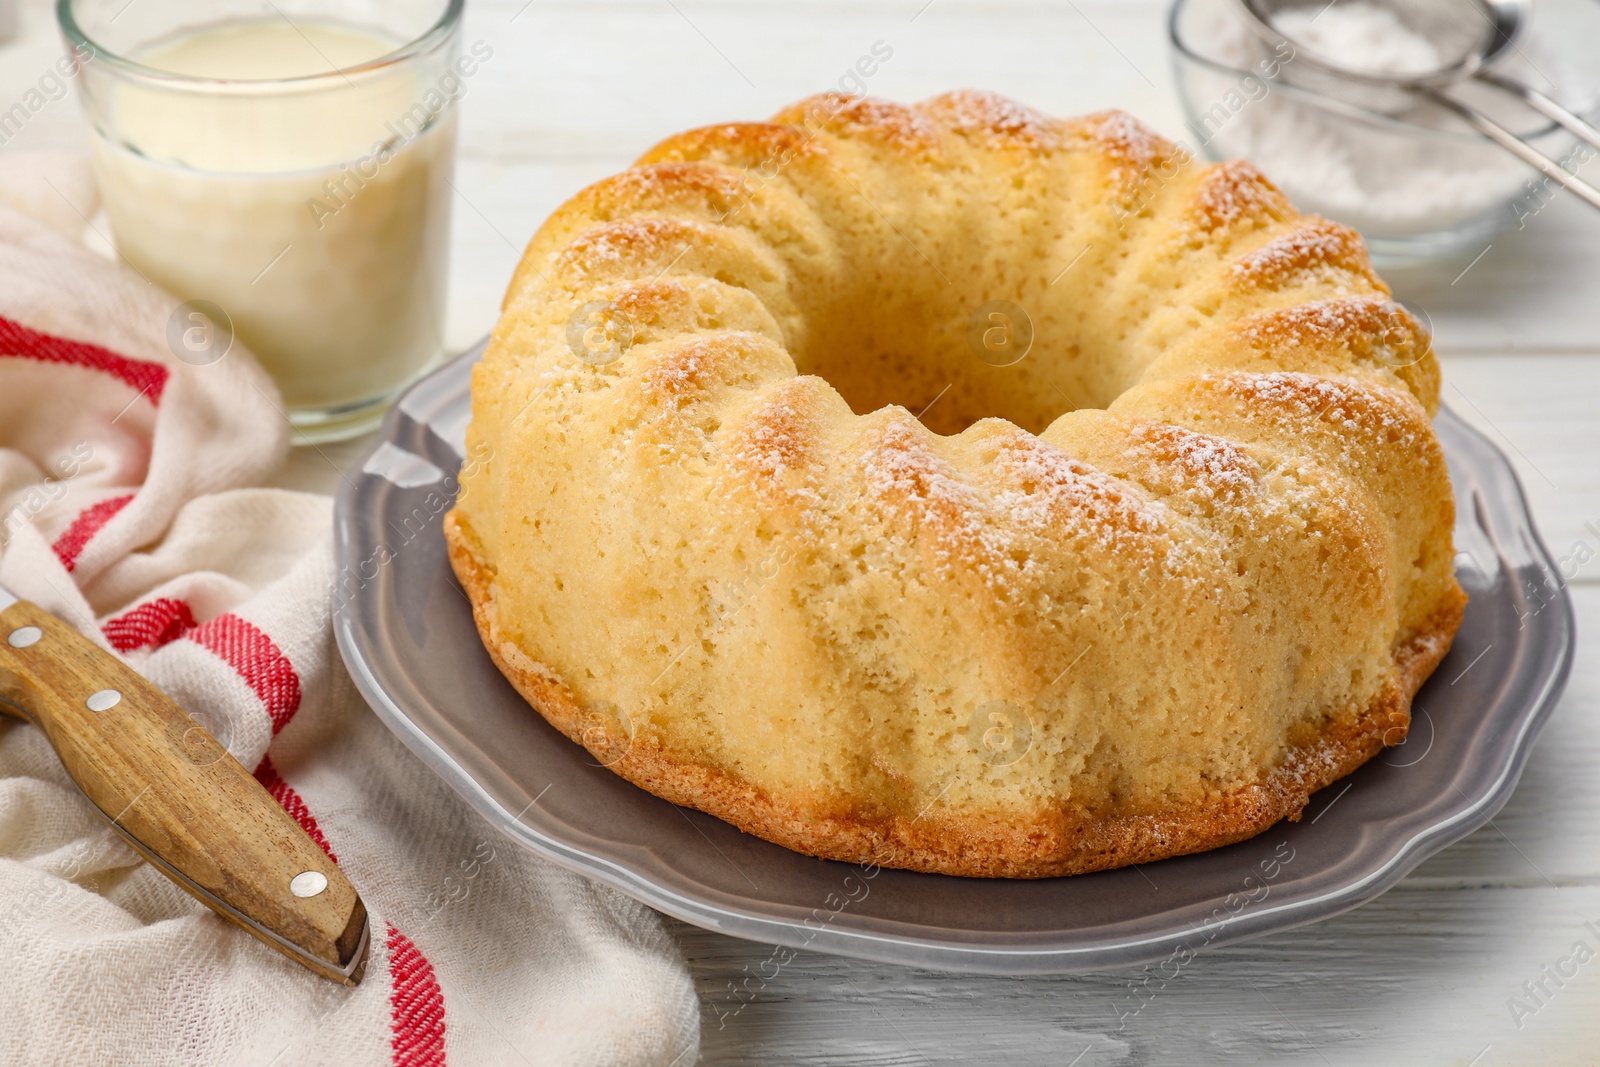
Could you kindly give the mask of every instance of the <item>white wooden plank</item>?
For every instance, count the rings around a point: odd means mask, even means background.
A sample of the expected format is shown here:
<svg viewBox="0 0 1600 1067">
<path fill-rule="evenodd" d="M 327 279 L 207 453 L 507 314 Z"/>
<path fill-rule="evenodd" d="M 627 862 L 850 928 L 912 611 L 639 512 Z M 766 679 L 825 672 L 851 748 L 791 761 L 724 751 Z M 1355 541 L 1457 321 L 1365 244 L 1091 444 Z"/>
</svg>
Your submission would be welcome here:
<svg viewBox="0 0 1600 1067">
<path fill-rule="evenodd" d="M 4 151 L 82 147 L 84 143 L 84 122 L 76 96 L 76 87 L 71 80 L 63 79 L 55 63 L 65 52 L 55 23 L 54 4 L 46 0 L 24 0 L 19 5 L 19 34 L 0 46 L 0 113 L 10 113 L 15 105 L 22 104 L 28 117 L 19 123 L 14 113 L 0 140 Z"/>
<path fill-rule="evenodd" d="M 896 1065 L 979 1063 L 1093 1065 L 1132 1063 L 1366 1065 L 1410 1062 L 1467 1065 L 1594 1062 L 1593 1018 L 1600 1009 L 1600 959 L 1565 965 L 1576 973 L 1558 988 L 1542 969 L 1561 965 L 1580 941 L 1600 957 L 1600 888 L 1394 891 L 1361 909 L 1311 927 L 1202 954 L 1168 981 L 1137 969 L 1105 974 L 1021 979 L 954 975 L 803 953 L 769 980 L 758 976 L 769 949 L 674 923 L 702 997 L 703 1064 Z M 1521 986 L 1544 979 L 1551 995 L 1533 1001 Z M 1514 1014 L 1506 1002 L 1515 996 L 1531 1010 Z"/>
<path fill-rule="evenodd" d="M 1600 581 L 1600 466 L 1594 459 L 1600 448 L 1600 424 L 1595 401 L 1600 395 L 1600 358 L 1570 353 L 1553 355 L 1531 351 L 1508 354 L 1457 355 L 1442 343 L 1444 374 L 1443 401 L 1491 438 L 1507 454 L 1518 473 L 1544 541 L 1566 573 L 1580 582 Z"/>
<path fill-rule="evenodd" d="M 907 101 L 965 86 L 996 89 L 1060 114 L 1120 105 L 1177 128 L 1179 113 L 1167 86 L 1167 54 L 1158 3 L 978 4 L 954 0 L 803 4 L 674 2 L 537 3 L 523 11 L 524 0 L 495 0 L 473 6 L 467 23 L 467 39 L 483 38 L 500 51 L 485 68 L 473 149 L 525 161 L 572 155 L 634 154 L 668 133 L 706 123 L 761 118 L 802 96 L 835 87 L 846 70 L 879 39 L 895 53 L 867 82 L 870 92 Z"/>
</svg>

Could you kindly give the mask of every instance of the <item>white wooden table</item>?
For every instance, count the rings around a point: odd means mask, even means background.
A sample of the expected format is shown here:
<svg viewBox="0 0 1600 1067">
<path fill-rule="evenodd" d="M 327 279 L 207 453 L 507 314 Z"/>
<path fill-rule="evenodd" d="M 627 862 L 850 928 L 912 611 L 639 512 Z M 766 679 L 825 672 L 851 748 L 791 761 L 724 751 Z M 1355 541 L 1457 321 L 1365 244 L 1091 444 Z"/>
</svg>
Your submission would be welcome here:
<svg viewBox="0 0 1600 1067">
<path fill-rule="evenodd" d="M 839 1064 L 1034 1063 L 1084 1067 L 1113 1063 L 1600 1064 L 1600 659 L 1592 636 L 1600 626 L 1600 240 L 1600 216 L 1563 198 L 1520 232 L 1501 237 L 1460 277 L 1469 260 L 1391 277 L 1400 295 L 1427 310 L 1445 363 L 1447 402 L 1501 444 L 1518 468 L 1547 542 L 1559 558 L 1586 542 L 1592 556 L 1571 586 L 1581 637 L 1574 676 L 1511 801 L 1488 827 L 1430 860 L 1380 900 L 1323 924 L 1205 954 L 1119 1030 L 1133 972 L 1023 979 L 964 977 L 803 953 L 735 1016 L 731 988 L 769 949 L 672 923 L 703 997 L 703 1062 Z M 1183 133 L 1167 60 L 1163 0 L 792 0 L 781 6 L 753 0 L 471 0 L 465 40 L 488 42 L 495 54 L 468 84 L 452 262 L 451 342 L 462 347 L 487 330 L 523 243 L 546 214 L 582 185 L 619 169 L 660 136 L 707 122 L 764 117 L 785 103 L 833 84 L 880 39 L 894 55 L 869 82 L 872 93 L 909 101 L 962 85 L 996 89 L 1057 115 L 1121 106 L 1175 137 Z M 20 99 L 58 50 L 44 0 L 26 0 L 21 38 L 0 50 L 0 102 Z M 330 492 L 360 442 L 296 452 L 278 483 Z M 81 144 L 80 114 L 71 99 L 47 104 L 10 143 L 18 147 Z M 1582 942 L 1595 957 L 1558 985 L 1546 976 Z M 1538 1009 L 1518 1022 L 1507 1001 L 1516 996 Z M 1543 981 L 1549 994 L 1530 1001 L 1523 983 Z"/>
</svg>

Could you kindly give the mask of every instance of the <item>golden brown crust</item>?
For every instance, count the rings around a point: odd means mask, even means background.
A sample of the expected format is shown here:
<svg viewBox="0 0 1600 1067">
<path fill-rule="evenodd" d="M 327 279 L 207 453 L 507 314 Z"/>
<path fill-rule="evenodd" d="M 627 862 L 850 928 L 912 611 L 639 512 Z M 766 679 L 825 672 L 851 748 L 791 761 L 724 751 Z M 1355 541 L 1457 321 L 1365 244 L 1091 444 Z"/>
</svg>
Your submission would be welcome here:
<svg viewBox="0 0 1600 1067">
<path fill-rule="evenodd" d="M 1247 231 L 1280 222 L 1294 214 L 1287 200 L 1254 164 L 1240 159 L 1219 164 L 1207 171 L 1196 188 L 1192 209 L 1203 231 L 1212 234 Z"/>
<path fill-rule="evenodd" d="M 1300 214 L 1248 163 L 1209 167 L 1120 112 L 1057 120 L 995 95 L 962 91 L 910 106 L 830 94 L 802 101 L 770 123 L 721 124 L 669 138 L 627 174 L 598 183 L 551 216 L 530 244 L 491 349 L 475 372 L 469 441 L 499 457 L 464 481 L 448 536 L 486 644 L 503 672 L 548 719 L 630 781 L 799 851 L 930 871 L 1027 877 L 1087 871 L 1218 846 L 1298 815 L 1310 794 L 1405 735 L 1411 693 L 1444 654 L 1462 611 L 1452 566 L 1449 478 L 1426 415 L 1437 408 L 1438 368 L 1422 325 L 1392 301 L 1353 230 Z M 574 327 L 598 300 L 628 329 L 628 352 L 596 365 L 574 348 Z M 990 359 L 996 305 L 1010 300 L 1042 358 Z"/>
<path fill-rule="evenodd" d="M 1238 260 L 1231 269 L 1231 281 L 1240 288 L 1286 289 L 1292 287 L 1298 280 L 1320 268 L 1338 269 L 1358 274 L 1367 286 L 1386 293 L 1388 288 L 1371 269 L 1370 260 L 1360 235 L 1350 228 L 1317 216 L 1302 216 L 1292 227 Z"/>
<path fill-rule="evenodd" d="M 816 818 L 792 801 L 770 795 L 724 770 L 676 761 L 645 738 L 630 738 L 613 717 L 585 713 L 561 680 L 498 632 L 492 579 L 454 509 L 443 522 L 452 566 L 471 602 L 479 634 L 493 661 L 518 692 L 558 730 L 583 746 L 621 777 L 671 802 L 704 811 L 757 836 L 802 853 L 828 859 L 971 877 L 1041 878 L 1085 873 L 1208 850 L 1252 837 L 1284 818 L 1297 821 L 1311 794 L 1354 771 L 1383 748 L 1405 740 L 1412 697 L 1443 658 L 1462 619 L 1467 598 L 1457 585 L 1449 590 L 1425 625 L 1402 639 L 1393 650 L 1394 673 L 1389 685 L 1368 706 L 1330 715 L 1317 736 L 1295 745 L 1257 782 L 1185 809 L 1081 821 L 1061 811 L 1041 811 L 1031 819 L 1000 819 L 957 812 L 932 812 L 913 818 L 840 815 Z"/>
</svg>

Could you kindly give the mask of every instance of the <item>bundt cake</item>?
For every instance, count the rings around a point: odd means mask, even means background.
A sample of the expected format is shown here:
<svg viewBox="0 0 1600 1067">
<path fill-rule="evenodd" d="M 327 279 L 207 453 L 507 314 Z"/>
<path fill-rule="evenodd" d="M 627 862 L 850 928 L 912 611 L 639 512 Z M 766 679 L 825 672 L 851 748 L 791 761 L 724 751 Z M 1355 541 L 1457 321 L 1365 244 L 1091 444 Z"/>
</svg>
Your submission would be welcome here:
<svg viewBox="0 0 1600 1067">
<path fill-rule="evenodd" d="M 718 125 L 675 136 L 563 205 L 532 238 L 472 384 L 471 471 L 445 524 L 452 561 L 493 661 L 537 710 L 602 764 L 645 789 L 805 854 L 958 875 L 1036 877 L 1084 872 L 1212 848 L 1257 834 L 1406 733 L 1411 696 L 1447 651 L 1466 603 L 1452 570 L 1453 495 L 1432 425 L 1440 381 L 1427 334 L 1374 273 L 1355 232 L 1299 213 L 1247 162 L 1206 166 L 1119 112 L 1055 121 L 995 95 L 959 91 L 912 106 L 832 95 L 805 100 L 767 122 Z"/>
</svg>

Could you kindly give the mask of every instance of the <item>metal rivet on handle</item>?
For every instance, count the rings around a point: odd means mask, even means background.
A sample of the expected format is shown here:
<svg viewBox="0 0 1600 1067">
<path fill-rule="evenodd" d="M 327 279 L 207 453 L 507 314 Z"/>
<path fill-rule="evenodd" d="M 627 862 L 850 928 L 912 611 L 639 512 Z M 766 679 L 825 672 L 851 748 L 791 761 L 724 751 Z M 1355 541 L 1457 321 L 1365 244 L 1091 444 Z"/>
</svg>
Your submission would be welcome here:
<svg viewBox="0 0 1600 1067">
<path fill-rule="evenodd" d="M 296 897 L 307 898 L 317 896 L 325 890 L 328 884 L 326 876 L 316 871 L 304 871 L 294 877 L 290 883 L 290 890 Z"/>
<path fill-rule="evenodd" d="M 86 706 L 91 710 L 97 712 L 104 712 L 116 706 L 122 698 L 122 694 L 118 691 L 113 689 L 105 689 L 92 694 L 86 701 Z"/>
<path fill-rule="evenodd" d="M 7 641 L 14 648 L 27 648 L 38 642 L 43 636 L 42 630 L 35 626 L 23 626 L 11 632 Z"/>
</svg>

